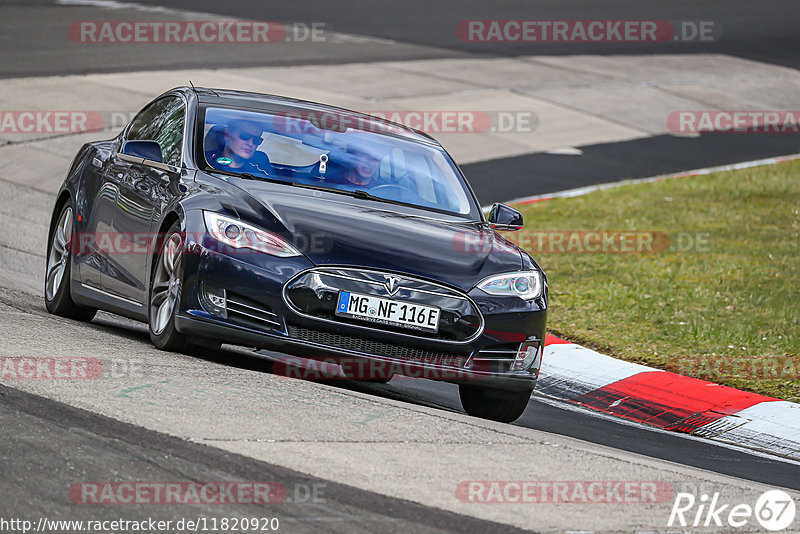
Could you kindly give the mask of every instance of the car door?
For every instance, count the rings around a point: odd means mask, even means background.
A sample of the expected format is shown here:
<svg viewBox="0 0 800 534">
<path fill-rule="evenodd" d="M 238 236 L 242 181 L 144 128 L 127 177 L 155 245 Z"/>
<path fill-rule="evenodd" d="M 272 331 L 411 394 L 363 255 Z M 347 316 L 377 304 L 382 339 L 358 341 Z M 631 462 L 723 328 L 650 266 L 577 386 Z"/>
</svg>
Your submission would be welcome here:
<svg viewBox="0 0 800 534">
<path fill-rule="evenodd" d="M 146 303 L 146 270 L 148 255 L 152 250 L 154 240 L 153 227 L 165 195 L 169 194 L 170 181 L 176 179 L 181 166 L 186 107 L 182 97 L 168 96 L 154 102 L 134 119 L 120 146 L 120 152 L 112 156 L 108 170 L 110 182 L 114 182 L 118 192 L 112 223 L 113 235 L 112 252 L 109 256 L 110 268 L 104 281 L 106 291 L 115 295 L 140 304 Z M 122 154 L 125 141 L 148 140 L 158 142 L 162 150 L 162 162 L 151 161 Z"/>
<path fill-rule="evenodd" d="M 76 193 L 76 206 L 84 206 L 85 227 L 80 237 L 80 250 L 78 268 L 78 274 L 81 284 L 95 290 L 101 290 L 109 268 L 108 260 L 103 246 L 102 237 L 108 235 L 113 231 L 112 222 L 116 205 L 117 189 L 115 183 L 109 183 L 106 174 L 107 166 L 112 154 L 116 152 L 117 146 L 113 140 L 96 146 L 82 172 L 81 186 Z"/>
</svg>

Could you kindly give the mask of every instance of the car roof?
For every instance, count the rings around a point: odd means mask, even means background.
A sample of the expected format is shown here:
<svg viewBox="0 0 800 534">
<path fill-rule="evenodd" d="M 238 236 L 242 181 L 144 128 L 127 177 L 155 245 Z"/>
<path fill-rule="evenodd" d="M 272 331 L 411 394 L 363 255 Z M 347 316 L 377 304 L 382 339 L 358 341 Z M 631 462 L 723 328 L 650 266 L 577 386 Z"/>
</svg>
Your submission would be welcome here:
<svg viewBox="0 0 800 534">
<path fill-rule="evenodd" d="M 350 124 L 371 124 L 376 126 L 372 131 L 396 136 L 430 145 L 441 146 L 435 139 L 426 133 L 407 126 L 371 115 L 330 105 L 283 96 L 235 90 L 198 87 L 182 87 L 175 90 L 193 92 L 197 95 L 198 102 L 203 106 L 212 105 L 270 112 L 325 113 L 331 113 L 350 121 Z"/>
</svg>

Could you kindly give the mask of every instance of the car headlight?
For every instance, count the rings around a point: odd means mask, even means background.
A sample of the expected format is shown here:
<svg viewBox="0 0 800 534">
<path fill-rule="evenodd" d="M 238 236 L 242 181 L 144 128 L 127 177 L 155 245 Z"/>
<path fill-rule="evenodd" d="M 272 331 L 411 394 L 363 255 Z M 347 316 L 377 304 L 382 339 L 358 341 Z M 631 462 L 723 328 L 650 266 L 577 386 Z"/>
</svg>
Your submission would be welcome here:
<svg viewBox="0 0 800 534">
<path fill-rule="evenodd" d="M 247 248 L 278 257 L 289 257 L 302 255 L 296 248 L 281 236 L 233 218 L 228 217 L 214 212 L 204 211 L 204 217 L 207 230 L 219 241 L 236 249 Z"/>
<path fill-rule="evenodd" d="M 530 300 L 540 296 L 542 292 L 543 284 L 541 272 L 532 270 L 512 273 L 506 273 L 489 277 L 480 282 L 476 287 L 491 295 L 502 296 L 517 296 L 526 300 Z"/>
</svg>

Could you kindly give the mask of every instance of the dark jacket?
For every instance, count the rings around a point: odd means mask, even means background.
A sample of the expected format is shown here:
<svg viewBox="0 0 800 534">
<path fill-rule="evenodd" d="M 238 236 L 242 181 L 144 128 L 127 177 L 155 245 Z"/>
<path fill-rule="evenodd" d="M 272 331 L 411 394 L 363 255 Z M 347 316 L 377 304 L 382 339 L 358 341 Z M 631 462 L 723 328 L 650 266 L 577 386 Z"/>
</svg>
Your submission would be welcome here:
<svg viewBox="0 0 800 534">
<path fill-rule="evenodd" d="M 255 175 L 267 176 L 275 174 L 268 157 L 264 152 L 256 151 L 252 158 L 243 164 L 241 167 L 235 168 L 222 164 L 218 163 L 218 159 L 225 157 L 220 149 L 219 151 L 208 151 L 204 153 L 207 161 L 210 166 L 216 169 L 240 173 L 249 173 Z"/>
</svg>

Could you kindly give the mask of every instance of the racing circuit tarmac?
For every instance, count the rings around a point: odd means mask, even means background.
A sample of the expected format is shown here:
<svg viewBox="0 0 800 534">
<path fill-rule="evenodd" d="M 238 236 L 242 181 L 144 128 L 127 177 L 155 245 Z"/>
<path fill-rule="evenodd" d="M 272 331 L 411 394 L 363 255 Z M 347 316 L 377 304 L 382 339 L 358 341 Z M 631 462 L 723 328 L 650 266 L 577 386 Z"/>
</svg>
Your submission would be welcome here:
<svg viewBox="0 0 800 534">
<path fill-rule="evenodd" d="M 322 383 L 284 378 L 272 372 L 272 364 L 247 349 L 225 346 L 221 351 L 191 356 L 155 351 L 143 325 L 102 313 L 88 325 L 47 315 L 41 296 L 46 230 L 54 195 L 73 153 L 86 139 L 112 135 L 102 133 L 45 139 L 7 138 L 0 176 L 0 332 L 4 356 L 77 356 L 101 359 L 109 372 L 94 380 L 3 380 L 0 390 L 1 517 L 84 519 L 261 516 L 279 516 L 284 531 L 399 532 L 471 532 L 592 530 L 597 531 L 667 530 L 671 501 L 646 504 L 474 504 L 456 498 L 459 483 L 478 480 L 597 481 L 664 481 L 677 490 L 719 492 L 728 503 L 751 503 L 770 486 L 800 491 L 799 464 L 618 421 L 534 395 L 523 417 L 510 426 L 464 416 L 453 385 L 397 377 L 384 386 L 347 381 Z M 751 159 L 800 151 L 796 136 L 705 136 L 701 138 L 643 135 L 629 140 L 621 129 L 617 140 L 580 145 L 586 157 L 527 152 L 473 161 L 464 167 L 483 203 L 575 187 L 592 183 L 732 162 L 730 156 Z M 45 39 L 18 37 L 4 41 L 3 109 L 50 109 L 48 101 L 81 103 L 81 81 L 43 76 L 98 71 L 175 67 L 176 57 L 120 51 L 116 67 L 66 58 Z M 254 508 L 243 505 L 144 505 L 94 506 L 72 502 L 68 490 L 75 482 L 104 481 L 278 481 L 292 491 L 317 485 L 325 497 Z M 336 49 L 350 62 L 467 59 L 474 51 L 423 37 L 434 35 L 429 26 L 448 14 L 445 6 L 421 27 L 408 26 L 408 36 L 378 23 L 378 10 L 363 20 L 375 22 L 375 32 L 336 19 L 335 29 L 378 39 L 370 45 Z M 139 11 L 113 12 L 94 7 L 54 7 L 50 1 L 1 6 L 10 18 L 28 22 L 33 12 L 51 32 L 61 20 L 164 16 Z M 720 43 L 714 53 L 738 54 L 795 67 L 799 50 L 785 26 L 767 32 L 768 22 L 753 25 L 754 35 L 766 36 L 746 55 L 738 41 Z M 104 110 L 134 108 L 148 100 L 146 82 L 157 85 L 160 74 L 127 74 L 142 81 L 136 89 L 124 93 L 112 78 L 91 78 L 92 99 L 113 102 Z M 342 57 L 325 59 L 325 48 L 299 47 L 282 56 L 279 64 L 296 63 L 342 63 Z M 190 53 L 180 67 L 201 69 L 231 65 L 213 52 Z M 488 186 L 498 168 L 507 176 L 530 176 L 532 168 L 553 180 L 506 180 L 499 189 Z M 252 2 L 226 5 L 224 14 L 265 18 Z M 308 11 L 280 11 L 279 20 L 309 20 Z M 252 83 L 252 79 L 225 70 L 226 82 Z M 247 56 L 237 66 L 267 65 L 269 60 Z M 13 78 L 23 75 L 42 76 L 41 86 Z M 475 56 L 510 53 L 503 47 L 477 51 Z M 740 17 L 746 3 L 736 3 L 725 17 Z M 217 4 L 193 2 L 190 9 L 207 11 Z M 666 149 L 686 158 L 653 158 Z M 313 13 L 334 18 L 321 3 Z M 627 10 L 627 2 L 613 2 L 614 9 Z M 600 161 L 614 172 L 598 172 Z M 789 18 L 775 15 L 786 26 Z"/>
</svg>

